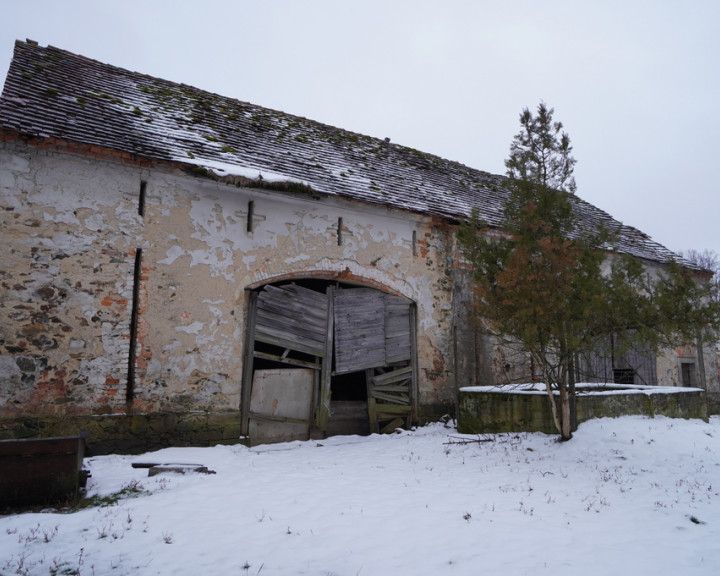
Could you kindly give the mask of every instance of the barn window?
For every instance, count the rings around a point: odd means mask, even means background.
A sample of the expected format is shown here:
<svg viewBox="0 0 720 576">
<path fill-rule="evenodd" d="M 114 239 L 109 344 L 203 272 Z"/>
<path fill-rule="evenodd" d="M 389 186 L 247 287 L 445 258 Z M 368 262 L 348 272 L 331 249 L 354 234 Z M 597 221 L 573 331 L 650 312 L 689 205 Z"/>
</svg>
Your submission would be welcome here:
<svg viewBox="0 0 720 576">
<path fill-rule="evenodd" d="M 247 217 L 246 230 L 249 233 L 253 231 L 254 204 L 254 201 L 250 200 L 248 203 L 247 213 Z"/>
<path fill-rule="evenodd" d="M 144 180 L 140 182 L 140 187 L 138 201 L 138 214 L 143 218 L 145 211 L 145 206 L 146 190 L 147 184 Z"/>
<path fill-rule="evenodd" d="M 613 371 L 613 382 L 616 384 L 634 384 L 635 371 L 631 368 L 614 368 Z"/>
<path fill-rule="evenodd" d="M 680 377 L 681 385 L 685 387 L 697 387 L 696 366 L 694 359 L 680 359 Z"/>
</svg>

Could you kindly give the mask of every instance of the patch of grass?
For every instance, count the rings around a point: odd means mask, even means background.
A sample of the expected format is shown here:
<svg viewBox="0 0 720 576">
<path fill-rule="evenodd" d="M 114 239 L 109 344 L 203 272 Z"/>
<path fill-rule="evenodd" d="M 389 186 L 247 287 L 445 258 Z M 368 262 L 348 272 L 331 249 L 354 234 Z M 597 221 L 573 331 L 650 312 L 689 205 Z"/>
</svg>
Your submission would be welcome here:
<svg viewBox="0 0 720 576">
<path fill-rule="evenodd" d="M 81 499 L 73 508 L 74 511 L 90 508 L 110 507 L 114 505 L 123 498 L 136 497 L 146 492 L 142 484 L 136 481 L 132 481 L 125 485 L 118 491 L 105 496 L 94 495 L 90 497 Z"/>
</svg>

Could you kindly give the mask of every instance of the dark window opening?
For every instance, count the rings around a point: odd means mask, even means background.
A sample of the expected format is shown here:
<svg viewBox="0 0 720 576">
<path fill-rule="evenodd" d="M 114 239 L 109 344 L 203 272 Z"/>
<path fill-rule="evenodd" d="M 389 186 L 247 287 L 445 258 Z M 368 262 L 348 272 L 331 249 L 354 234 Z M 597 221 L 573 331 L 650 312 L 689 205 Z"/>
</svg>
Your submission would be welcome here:
<svg viewBox="0 0 720 576">
<path fill-rule="evenodd" d="M 337 243 L 340 247 L 343 243 L 343 239 L 342 235 L 343 229 L 343 218 L 339 216 L 338 220 L 337 229 Z"/>
<path fill-rule="evenodd" d="M 367 401 L 367 388 L 365 371 L 360 371 L 339 375 L 334 375 L 331 380 L 331 401 Z"/>
<path fill-rule="evenodd" d="M 613 369 L 613 382 L 616 384 L 634 384 L 635 371 L 630 368 L 625 368 L 619 369 L 615 368 L 617 369 Z"/>
<path fill-rule="evenodd" d="M 138 201 L 138 214 L 142 217 L 144 217 L 145 210 L 145 206 L 146 190 L 147 184 L 145 181 L 141 181 L 140 186 Z"/>
<path fill-rule="evenodd" d="M 248 201 L 247 217 L 246 232 L 252 232 L 253 230 L 254 204 L 254 201 Z"/>
<path fill-rule="evenodd" d="M 695 362 L 683 362 L 680 364 L 681 378 L 681 382 L 682 386 L 687 387 L 693 387 L 697 386 Z"/>
</svg>

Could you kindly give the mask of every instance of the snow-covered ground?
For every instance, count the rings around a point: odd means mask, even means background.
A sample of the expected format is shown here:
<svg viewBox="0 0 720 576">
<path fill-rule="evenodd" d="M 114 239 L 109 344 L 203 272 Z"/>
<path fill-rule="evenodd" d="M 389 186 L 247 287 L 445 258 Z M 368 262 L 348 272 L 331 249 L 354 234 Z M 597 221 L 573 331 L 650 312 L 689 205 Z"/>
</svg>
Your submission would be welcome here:
<svg viewBox="0 0 720 576">
<path fill-rule="evenodd" d="M 440 423 L 389 436 L 347 437 L 264 446 L 169 449 L 141 456 L 103 456 L 86 460 L 92 472 L 88 493 L 106 497 L 121 490 L 132 494 L 116 503 L 69 513 L 30 513 L 0 517 L 0 574 L 163 575 L 415 575 L 426 574 L 579 575 L 714 575 L 720 573 L 720 417 L 712 417 L 711 422 L 625 417 L 584 422 L 570 442 L 558 443 L 554 437 L 541 434 L 463 436 Z M 170 474 L 148 477 L 147 470 L 131 468 L 132 461 L 203 463 L 217 474 Z"/>
</svg>

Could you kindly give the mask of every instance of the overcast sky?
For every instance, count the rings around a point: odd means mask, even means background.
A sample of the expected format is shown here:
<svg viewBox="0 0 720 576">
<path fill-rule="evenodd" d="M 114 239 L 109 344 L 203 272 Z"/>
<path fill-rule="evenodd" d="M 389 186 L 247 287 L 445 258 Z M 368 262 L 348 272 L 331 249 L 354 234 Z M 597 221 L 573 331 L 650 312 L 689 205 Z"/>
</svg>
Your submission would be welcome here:
<svg viewBox="0 0 720 576">
<path fill-rule="evenodd" d="M 573 141 L 579 196 L 676 251 L 690 248 L 720 252 L 720 187 L 716 176 L 720 162 L 720 0 L 228 0 L 125 0 L 114 2 L 83 0 L 16 0 L 4 3 L 0 29 L 0 73 L 4 81 L 15 39 L 30 39 L 125 68 L 196 87 L 415 148 L 491 172 L 504 173 L 504 162 L 523 107 L 534 109 L 541 100 L 551 106 Z"/>
</svg>

